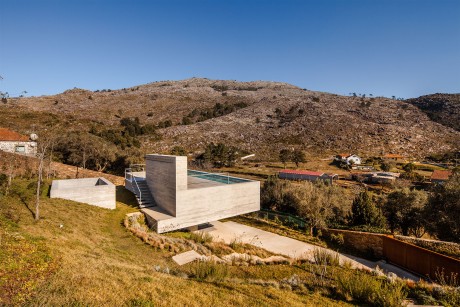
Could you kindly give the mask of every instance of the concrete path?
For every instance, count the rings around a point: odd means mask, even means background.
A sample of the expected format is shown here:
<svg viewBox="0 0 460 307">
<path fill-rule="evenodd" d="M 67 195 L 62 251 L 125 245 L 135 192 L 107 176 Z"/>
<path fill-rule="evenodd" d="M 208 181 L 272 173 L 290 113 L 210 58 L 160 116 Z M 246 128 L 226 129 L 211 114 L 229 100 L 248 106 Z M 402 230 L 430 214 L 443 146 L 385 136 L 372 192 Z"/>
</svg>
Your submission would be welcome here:
<svg viewBox="0 0 460 307">
<path fill-rule="evenodd" d="M 179 265 L 183 265 L 196 260 L 198 259 L 202 259 L 203 257 L 195 251 L 193 250 L 192 250 L 173 256 L 172 259 Z"/>
<path fill-rule="evenodd" d="M 235 240 L 239 242 L 250 244 L 267 250 L 273 253 L 299 259 L 305 259 L 310 261 L 314 260 L 313 252 L 317 249 L 330 251 L 334 253 L 334 251 L 283 236 L 245 225 L 230 221 L 224 223 L 218 221 L 210 223 L 214 226 L 201 230 L 201 231 L 206 232 L 213 236 L 215 241 L 223 241 L 228 244 Z M 374 269 L 377 265 L 384 270 L 385 273 L 392 272 L 401 277 L 418 281 L 420 278 L 401 269 L 382 262 L 373 262 L 357 257 L 339 254 L 339 260 L 341 264 L 347 261 L 351 263 L 353 267 L 368 270 Z"/>
</svg>

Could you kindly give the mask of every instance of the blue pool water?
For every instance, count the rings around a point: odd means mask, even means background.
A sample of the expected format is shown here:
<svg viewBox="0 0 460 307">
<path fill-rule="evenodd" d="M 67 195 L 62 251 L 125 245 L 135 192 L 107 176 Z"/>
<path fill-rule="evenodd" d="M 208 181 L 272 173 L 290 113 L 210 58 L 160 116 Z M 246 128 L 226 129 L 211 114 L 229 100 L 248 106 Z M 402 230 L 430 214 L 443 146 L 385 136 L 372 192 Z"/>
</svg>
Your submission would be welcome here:
<svg viewBox="0 0 460 307">
<path fill-rule="evenodd" d="M 192 170 L 188 170 L 188 176 L 190 176 L 221 183 L 228 184 L 239 183 L 243 182 L 247 182 L 250 180 L 242 179 L 243 178 L 230 177 L 226 175 L 222 175 L 213 173 L 209 173 L 200 171 Z"/>
</svg>

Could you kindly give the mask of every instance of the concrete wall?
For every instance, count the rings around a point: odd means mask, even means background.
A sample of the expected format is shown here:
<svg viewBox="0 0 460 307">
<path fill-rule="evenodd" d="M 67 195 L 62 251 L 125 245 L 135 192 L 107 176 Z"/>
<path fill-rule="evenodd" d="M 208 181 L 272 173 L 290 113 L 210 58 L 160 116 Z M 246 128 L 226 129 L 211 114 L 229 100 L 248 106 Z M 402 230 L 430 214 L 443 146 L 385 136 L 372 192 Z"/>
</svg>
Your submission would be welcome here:
<svg viewBox="0 0 460 307">
<path fill-rule="evenodd" d="M 177 195 L 176 219 L 158 221 L 157 225 L 159 233 L 176 229 L 184 228 L 252 212 L 260 210 L 260 182 L 256 181 L 249 181 L 249 182 L 229 184 L 225 185 L 179 191 Z"/>
<path fill-rule="evenodd" d="M 146 155 L 146 176 L 147 184 L 158 206 L 172 216 L 172 218 L 158 220 L 155 224 L 159 233 L 201 224 L 217 220 L 260 210 L 260 182 L 256 181 L 251 181 L 198 188 L 188 189 L 187 161 L 187 157 L 163 155 Z"/>
<path fill-rule="evenodd" d="M 187 189 L 187 157 L 163 155 L 146 155 L 146 176 L 147 184 L 155 200 L 155 202 L 171 215 L 176 216 L 176 196 L 178 191 Z"/>
<path fill-rule="evenodd" d="M 103 178 L 84 178 L 81 179 L 53 180 L 50 195 L 51 198 L 60 198 L 85 203 L 96 206 L 109 209 L 116 209 L 116 187 L 109 181 Z"/>
<path fill-rule="evenodd" d="M 0 150 L 13 153 L 16 153 L 16 145 L 17 146 L 24 146 L 25 151 L 23 152 L 17 152 L 18 153 L 29 155 L 36 155 L 36 142 L 30 141 L 24 141 L 26 142 L 20 141 L 0 141 Z"/>
</svg>

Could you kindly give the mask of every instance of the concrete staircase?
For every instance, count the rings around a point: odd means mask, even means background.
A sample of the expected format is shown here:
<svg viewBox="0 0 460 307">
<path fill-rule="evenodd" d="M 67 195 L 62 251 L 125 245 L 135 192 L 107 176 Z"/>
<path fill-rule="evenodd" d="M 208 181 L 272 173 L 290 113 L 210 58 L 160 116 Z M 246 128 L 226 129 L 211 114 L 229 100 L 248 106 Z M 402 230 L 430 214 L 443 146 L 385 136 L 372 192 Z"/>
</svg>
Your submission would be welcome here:
<svg viewBox="0 0 460 307">
<path fill-rule="evenodd" d="M 135 195 L 138 202 L 140 208 L 145 208 L 157 206 L 145 179 L 135 178 L 134 180 L 136 181 L 137 185 L 133 182 L 133 191 Z M 136 188 L 138 187 L 139 189 Z"/>
</svg>

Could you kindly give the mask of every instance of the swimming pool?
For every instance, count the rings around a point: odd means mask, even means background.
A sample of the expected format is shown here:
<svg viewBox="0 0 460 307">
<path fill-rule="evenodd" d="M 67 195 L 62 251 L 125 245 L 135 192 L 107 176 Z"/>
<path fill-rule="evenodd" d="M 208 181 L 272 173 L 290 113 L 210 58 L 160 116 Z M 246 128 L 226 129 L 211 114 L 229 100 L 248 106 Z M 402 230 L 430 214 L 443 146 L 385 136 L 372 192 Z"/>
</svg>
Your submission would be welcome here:
<svg viewBox="0 0 460 307">
<path fill-rule="evenodd" d="M 188 176 L 199 178 L 203 179 L 217 182 L 227 184 L 240 183 L 244 182 L 248 182 L 250 180 L 240 178 L 232 177 L 223 174 L 211 173 L 200 171 L 192 170 L 188 170 Z"/>
</svg>

